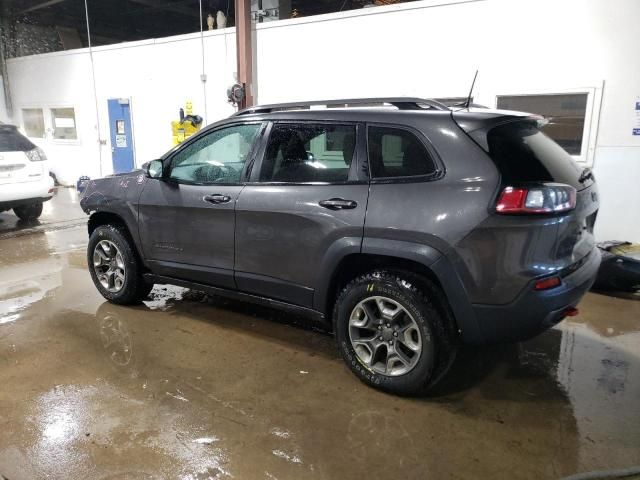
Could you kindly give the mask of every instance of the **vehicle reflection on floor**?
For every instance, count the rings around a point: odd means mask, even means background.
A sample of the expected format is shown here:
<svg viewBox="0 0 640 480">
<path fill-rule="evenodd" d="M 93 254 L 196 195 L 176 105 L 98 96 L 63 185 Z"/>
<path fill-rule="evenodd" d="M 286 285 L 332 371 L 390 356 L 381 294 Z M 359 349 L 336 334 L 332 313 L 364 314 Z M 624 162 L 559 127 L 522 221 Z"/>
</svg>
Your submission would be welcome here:
<svg viewBox="0 0 640 480">
<path fill-rule="evenodd" d="M 0 324 L 0 473 L 8 478 L 220 478 L 454 478 L 556 478 L 582 471 L 627 467 L 640 463 L 640 301 L 589 294 L 581 304 L 581 315 L 526 343 L 461 350 L 450 374 L 428 398 L 410 399 L 391 396 L 369 389 L 352 376 L 339 358 L 331 336 L 309 320 L 176 287 L 156 286 L 148 302 L 132 308 L 105 303 L 93 287 L 85 265 L 85 228 L 68 228 L 52 232 L 0 240 L 1 307 L 20 305 L 18 319 Z"/>
</svg>

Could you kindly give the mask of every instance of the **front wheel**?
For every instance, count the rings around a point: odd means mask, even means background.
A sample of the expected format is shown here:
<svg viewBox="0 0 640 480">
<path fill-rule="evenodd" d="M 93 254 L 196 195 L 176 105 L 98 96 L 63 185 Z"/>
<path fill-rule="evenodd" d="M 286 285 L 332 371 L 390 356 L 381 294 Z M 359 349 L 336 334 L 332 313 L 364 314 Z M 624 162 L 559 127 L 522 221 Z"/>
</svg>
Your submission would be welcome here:
<svg viewBox="0 0 640 480">
<path fill-rule="evenodd" d="M 142 274 L 142 266 L 135 252 L 131 241 L 123 228 L 118 225 L 101 225 L 94 230 L 90 236 L 87 253 L 87 262 L 93 282 L 103 297 L 113 303 L 120 304 L 133 304 L 138 303 L 148 295 L 153 287 L 153 284 L 146 283 Z"/>
<path fill-rule="evenodd" d="M 32 204 L 19 206 L 13 208 L 15 215 L 24 221 L 31 221 L 35 220 L 41 216 L 43 210 L 43 206 L 42 202 L 38 202 Z"/>
<path fill-rule="evenodd" d="M 343 289 L 336 302 L 334 313 L 336 338 L 343 358 L 349 367 L 364 383 L 382 390 L 401 395 L 412 395 L 424 393 L 433 383 L 434 379 L 439 379 L 450 364 L 453 353 L 451 340 L 447 334 L 446 321 L 434 304 L 435 298 L 431 298 L 415 285 L 413 276 L 386 272 L 373 272 L 354 279 Z"/>
</svg>

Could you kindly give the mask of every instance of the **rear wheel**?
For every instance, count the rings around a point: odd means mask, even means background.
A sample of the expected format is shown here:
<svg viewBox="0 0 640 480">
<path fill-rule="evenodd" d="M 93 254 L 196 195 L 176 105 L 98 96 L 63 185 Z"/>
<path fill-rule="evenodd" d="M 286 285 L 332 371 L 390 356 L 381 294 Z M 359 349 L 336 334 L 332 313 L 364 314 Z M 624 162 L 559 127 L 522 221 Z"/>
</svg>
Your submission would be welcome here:
<svg viewBox="0 0 640 480">
<path fill-rule="evenodd" d="M 37 219 L 41 215 L 43 210 L 43 206 L 42 202 L 38 202 L 32 204 L 19 206 L 13 208 L 14 213 L 22 220 L 27 221 L 32 221 Z"/>
<path fill-rule="evenodd" d="M 341 354 L 349 367 L 364 383 L 379 389 L 402 395 L 422 394 L 440 378 L 448 368 L 455 352 L 444 317 L 435 305 L 435 296 L 425 294 L 423 290 L 418 288 L 415 275 L 381 271 L 367 274 L 355 279 L 344 288 L 337 299 L 334 313 L 336 336 Z"/>
<path fill-rule="evenodd" d="M 142 267 L 129 237 L 124 229 L 117 225 L 101 225 L 94 230 L 90 236 L 87 254 L 88 267 L 93 281 L 102 296 L 113 303 L 122 304 L 135 304 L 147 297 L 154 285 L 145 282 L 142 273 Z"/>
</svg>

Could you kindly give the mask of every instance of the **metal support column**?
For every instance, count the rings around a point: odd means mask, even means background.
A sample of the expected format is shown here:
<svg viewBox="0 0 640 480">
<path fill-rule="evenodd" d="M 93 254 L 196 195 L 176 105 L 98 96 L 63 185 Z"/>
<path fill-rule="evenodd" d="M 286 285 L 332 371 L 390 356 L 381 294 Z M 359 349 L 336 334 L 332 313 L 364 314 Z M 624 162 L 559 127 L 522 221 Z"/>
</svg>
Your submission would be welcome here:
<svg viewBox="0 0 640 480">
<path fill-rule="evenodd" d="M 12 44 L 13 40 L 11 34 L 11 30 L 9 22 L 7 18 L 4 14 L 6 12 L 0 12 L 0 23 L 0 77 L 2 77 L 3 92 L 7 116 L 11 118 L 13 115 L 13 109 L 8 75 L 8 71 L 6 63 L 6 59 L 8 55 L 7 48 Z"/>
<path fill-rule="evenodd" d="M 236 33 L 237 55 L 237 67 L 238 83 L 244 86 L 245 92 L 245 97 L 239 106 L 240 109 L 248 107 L 253 105 L 253 71 L 252 66 L 253 60 L 251 30 L 251 0 L 235 0 L 235 13 Z"/>
</svg>

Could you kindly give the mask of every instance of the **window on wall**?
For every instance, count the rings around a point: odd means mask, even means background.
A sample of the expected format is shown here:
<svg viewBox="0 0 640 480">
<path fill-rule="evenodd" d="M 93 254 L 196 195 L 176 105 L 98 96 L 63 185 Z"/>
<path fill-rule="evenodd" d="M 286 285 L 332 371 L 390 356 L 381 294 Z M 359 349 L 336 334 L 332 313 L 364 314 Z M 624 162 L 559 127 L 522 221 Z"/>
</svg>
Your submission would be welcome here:
<svg viewBox="0 0 640 480">
<path fill-rule="evenodd" d="M 585 121 L 588 97 L 588 93 L 567 93 L 561 94 L 523 95 L 497 96 L 497 108 L 501 109 L 528 112 L 543 115 L 549 122 L 540 129 L 573 156 L 579 156 L 584 155 Z"/>
<path fill-rule="evenodd" d="M 23 126 L 27 136 L 33 138 L 43 138 L 45 131 L 43 110 L 40 108 L 27 108 L 22 110 Z"/>
<path fill-rule="evenodd" d="M 433 99 L 449 107 L 462 107 L 466 106 L 466 103 L 468 99 L 467 97 L 441 97 Z M 473 102 L 473 97 L 470 98 L 470 104 L 474 103 Z"/>
<path fill-rule="evenodd" d="M 74 108 L 51 108 L 51 117 L 53 132 L 53 138 L 61 140 L 77 140 L 77 134 Z"/>
</svg>

